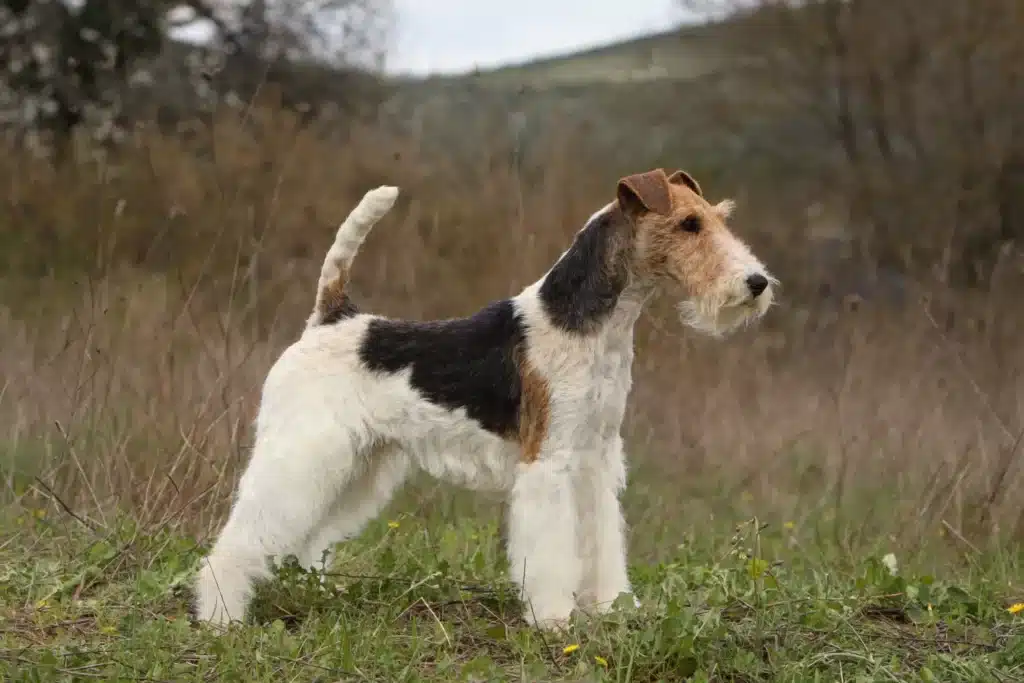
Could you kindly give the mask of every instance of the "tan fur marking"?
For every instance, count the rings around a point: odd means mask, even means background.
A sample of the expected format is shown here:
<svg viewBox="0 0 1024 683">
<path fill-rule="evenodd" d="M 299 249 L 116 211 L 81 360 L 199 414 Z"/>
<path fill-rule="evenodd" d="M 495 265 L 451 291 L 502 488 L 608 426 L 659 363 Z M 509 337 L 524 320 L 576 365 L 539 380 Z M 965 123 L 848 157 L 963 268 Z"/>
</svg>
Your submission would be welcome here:
<svg viewBox="0 0 1024 683">
<path fill-rule="evenodd" d="M 668 215 L 672 213 L 673 208 L 668 179 L 663 170 L 659 168 L 648 172 L 633 175 L 623 178 L 619 182 L 620 186 L 626 186 L 648 211 L 661 215 Z"/>
<path fill-rule="evenodd" d="M 343 272 L 322 288 L 318 308 L 319 319 L 325 323 L 333 322 L 351 315 L 353 309 L 353 305 L 346 290 L 348 280 L 347 273 Z"/>
<path fill-rule="evenodd" d="M 519 426 L 518 439 L 522 449 L 521 458 L 524 463 L 534 463 L 538 458 L 549 427 L 550 413 L 550 389 L 546 380 L 532 364 L 526 356 L 525 349 L 521 348 L 517 354 L 517 361 L 522 387 L 519 416 Z"/>
</svg>

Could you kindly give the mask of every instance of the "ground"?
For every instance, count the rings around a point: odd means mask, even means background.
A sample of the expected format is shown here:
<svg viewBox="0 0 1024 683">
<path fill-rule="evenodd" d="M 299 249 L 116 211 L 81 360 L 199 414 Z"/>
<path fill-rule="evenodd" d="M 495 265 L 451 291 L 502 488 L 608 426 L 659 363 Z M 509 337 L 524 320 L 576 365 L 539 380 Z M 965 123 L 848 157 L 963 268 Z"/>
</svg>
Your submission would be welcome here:
<svg viewBox="0 0 1024 683">
<path fill-rule="evenodd" d="M 659 536 L 677 540 L 656 562 L 635 561 L 630 570 L 644 605 L 598 620 L 577 620 L 569 633 L 557 636 L 531 630 L 519 619 L 519 607 L 504 577 L 499 516 L 494 506 L 470 515 L 451 505 L 435 505 L 420 513 L 408 498 L 397 502 L 358 539 L 343 546 L 323 588 L 316 572 L 304 572 L 286 559 L 275 582 L 261 588 L 252 621 L 221 636 L 188 623 L 189 581 L 205 549 L 191 535 L 168 529 L 142 529 L 124 518 L 94 529 L 55 509 L 26 510 L 6 523 L 0 553 L 0 676 L 7 681 L 459 681 L 1003 681 L 1024 680 L 1024 613 L 1019 611 L 1021 566 L 1012 555 L 971 550 L 933 575 L 914 570 L 898 553 L 844 550 L 818 526 L 802 528 L 788 521 L 772 522 L 719 514 L 700 536 L 667 519 Z M 633 534 L 652 535 L 642 522 Z M 640 540 L 638 556 L 651 556 Z"/>
</svg>

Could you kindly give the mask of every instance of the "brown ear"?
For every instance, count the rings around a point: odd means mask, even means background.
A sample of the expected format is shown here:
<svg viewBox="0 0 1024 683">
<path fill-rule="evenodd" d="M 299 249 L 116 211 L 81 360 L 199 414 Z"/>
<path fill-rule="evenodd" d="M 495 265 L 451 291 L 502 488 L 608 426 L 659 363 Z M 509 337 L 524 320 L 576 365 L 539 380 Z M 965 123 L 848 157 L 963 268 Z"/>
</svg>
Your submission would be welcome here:
<svg viewBox="0 0 1024 683">
<path fill-rule="evenodd" d="M 698 183 L 693 177 L 684 171 L 678 170 L 668 177 L 668 182 L 674 184 L 681 184 L 687 186 L 699 196 L 703 197 L 702 191 Z"/>
<path fill-rule="evenodd" d="M 620 179 L 617 188 L 617 196 L 621 207 L 628 215 L 636 215 L 643 211 L 647 211 L 663 215 L 669 215 L 672 210 L 672 201 L 668 185 L 669 180 L 661 168 L 643 173 L 631 175 Z"/>
</svg>

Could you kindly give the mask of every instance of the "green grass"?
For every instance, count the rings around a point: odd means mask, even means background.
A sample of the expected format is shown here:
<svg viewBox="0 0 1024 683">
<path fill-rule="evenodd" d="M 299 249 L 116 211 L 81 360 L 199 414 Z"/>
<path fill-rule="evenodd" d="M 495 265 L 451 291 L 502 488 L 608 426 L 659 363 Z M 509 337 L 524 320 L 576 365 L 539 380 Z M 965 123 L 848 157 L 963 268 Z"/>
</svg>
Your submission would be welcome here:
<svg viewBox="0 0 1024 683">
<path fill-rule="evenodd" d="M 1024 679 L 1024 613 L 1013 615 L 1007 607 L 1020 598 L 1020 562 L 1011 554 L 975 555 L 967 561 L 943 563 L 947 571 L 927 576 L 901 563 L 894 576 L 880 552 L 855 557 L 827 546 L 816 529 L 743 520 L 728 528 L 674 534 L 679 542 L 656 565 L 637 560 L 630 571 L 644 605 L 598 619 L 576 618 L 569 634 L 541 634 L 522 623 L 514 593 L 504 578 L 498 516 L 438 510 L 413 517 L 396 511 L 415 507 L 400 501 L 358 539 L 342 546 L 323 586 L 317 572 L 304 572 L 286 559 L 275 581 L 260 587 L 251 621 L 220 636 L 188 623 L 189 582 L 203 551 L 191 537 L 168 530 L 141 530 L 127 520 L 106 531 L 91 530 L 56 512 L 24 512 L 7 521 L 0 556 L 0 679 L 7 681 L 469 681 L 1007 681 Z"/>
</svg>

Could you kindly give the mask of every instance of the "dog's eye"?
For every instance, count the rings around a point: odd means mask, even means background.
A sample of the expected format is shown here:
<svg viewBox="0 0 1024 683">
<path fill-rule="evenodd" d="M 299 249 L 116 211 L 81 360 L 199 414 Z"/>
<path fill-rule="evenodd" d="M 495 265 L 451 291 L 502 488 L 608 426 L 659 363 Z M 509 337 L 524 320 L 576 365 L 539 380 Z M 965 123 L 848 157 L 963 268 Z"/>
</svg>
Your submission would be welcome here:
<svg viewBox="0 0 1024 683">
<path fill-rule="evenodd" d="M 680 221 L 679 228 L 684 231 L 695 234 L 700 232 L 701 228 L 701 223 L 700 218 L 694 215 L 690 215 Z"/>
</svg>

